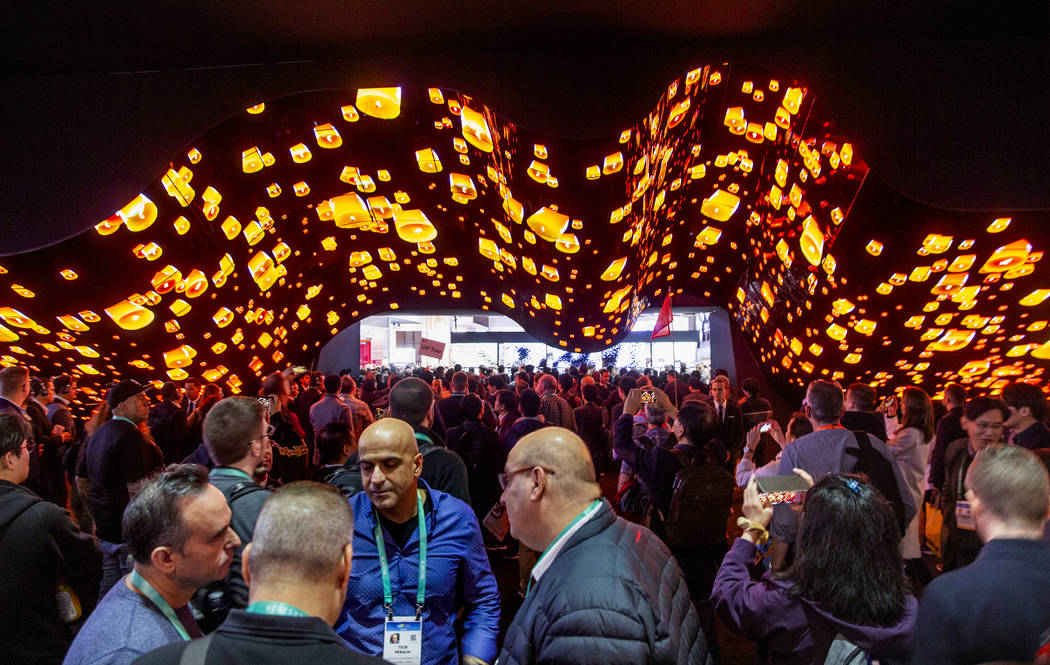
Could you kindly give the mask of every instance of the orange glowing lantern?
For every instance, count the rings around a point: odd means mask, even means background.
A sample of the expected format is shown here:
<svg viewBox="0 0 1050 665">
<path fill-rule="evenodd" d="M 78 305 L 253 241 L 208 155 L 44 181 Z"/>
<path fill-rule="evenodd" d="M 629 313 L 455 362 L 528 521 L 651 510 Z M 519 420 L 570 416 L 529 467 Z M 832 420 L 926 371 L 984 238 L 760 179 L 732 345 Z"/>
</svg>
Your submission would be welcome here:
<svg viewBox="0 0 1050 665">
<path fill-rule="evenodd" d="M 1006 272 L 1018 268 L 1026 263 L 1032 248 L 1031 244 L 1024 238 L 997 249 L 978 271 L 983 274 Z"/>
<path fill-rule="evenodd" d="M 604 157 L 602 171 L 604 175 L 610 175 L 619 171 L 622 169 L 624 160 L 622 152 L 617 152 Z"/>
<path fill-rule="evenodd" d="M 437 237 L 437 231 L 424 212 L 418 209 L 394 212 L 395 229 L 399 237 L 407 242 L 420 243 L 432 241 Z"/>
<path fill-rule="evenodd" d="M 824 244 L 824 237 L 819 225 L 813 216 L 808 216 L 803 225 L 803 231 L 799 238 L 800 248 L 803 255 L 811 265 L 815 266 L 820 265 L 822 257 Z"/>
<path fill-rule="evenodd" d="M 166 366 L 173 369 L 186 367 L 190 365 L 193 359 L 197 354 L 196 350 L 188 345 L 184 344 L 174 349 L 163 352 L 163 355 Z"/>
<path fill-rule="evenodd" d="M 442 164 L 436 151 L 431 148 L 424 149 L 415 151 L 415 155 L 418 167 L 423 173 L 439 173 L 442 169 Z"/>
<path fill-rule="evenodd" d="M 549 242 L 556 242 L 561 235 L 568 227 L 571 221 L 569 217 L 547 207 L 543 207 L 538 211 L 530 216 L 526 221 L 527 226 L 541 238 Z"/>
<path fill-rule="evenodd" d="M 158 211 L 156 205 L 148 198 L 145 195 L 141 194 L 115 213 L 130 231 L 136 232 L 144 230 L 153 224 L 156 220 Z"/>
<path fill-rule="evenodd" d="M 465 106 L 461 110 L 461 126 L 463 137 L 473 146 L 484 152 L 492 152 L 493 148 L 492 134 L 484 114 Z"/>
<path fill-rule="evenodd" d="M 242 171 L 247 174 L 255 173 L 262 170 L 264 166 L 262 155 L 258 147 L 254 146 L 242 152 Z"/>
<path fill-rule="evenodd" d="M 739 197 L 725 190 L 718 189 L 706 198 L 701 205 L 701 214 L 711 219 L 723 222 L 729 220 L 739 207 L 740 201 Z"/>
<path fill-rule="evenodd" d="M 185 166 L 180 168 L 177 172 L 173 169 L 169 168 L 162 178 L 162 185 L 168 195 L 177 200 L 182 207 L 186 207 L 195 198 L 195 193 L 193 189 L 189 184 L 192 178 L 192 172 Z"/>
<path fill-rule="evenodd" d="M 337 129 L 330 123 L 314 126 L 315 138 L 319 147 L 325 149 L 334 149 L 342 146 L 342 139 Z"/>
<path fill-rule="evenodd" d="M 388 87 L 386 88 L 362 88 L 357 91 L 356 106 L 363 114 L 380 119 L 394 119 L 400 114 L 401 96 L 401 87 Z"/>
<path fill-rule="evenodd" d="M 371 213 L 362 198 L 356 192 L 349 192 L 342 195 L 334 197 L 330 200 L 333 218 L 336 226 L 340 228 L 355 228 L 373 221 Z"/>
<path fill-rule="evenodd" d="M 293 162 L 300 164 L 308 162 L 312 157 L 312 153 L 306 145 L 302 143 L 298 143 L 289 149 Z"/>
<path fill-rule="evenodd" d="M 152 311 L 127 299 L 108 307 L 104 311 L 118 326 L 126 330 L 138 330 L 152 323 L 155 317 Z"/>
</svg>

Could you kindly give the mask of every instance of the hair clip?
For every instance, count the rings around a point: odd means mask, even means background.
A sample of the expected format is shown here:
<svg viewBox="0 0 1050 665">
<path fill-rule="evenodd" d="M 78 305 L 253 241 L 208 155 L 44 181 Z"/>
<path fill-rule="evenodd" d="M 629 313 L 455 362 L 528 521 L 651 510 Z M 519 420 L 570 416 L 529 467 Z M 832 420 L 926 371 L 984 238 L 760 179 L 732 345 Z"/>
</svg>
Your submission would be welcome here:
<svg viewBox="0 0 1050 665">
<path fill-rule="evenodd" d="M 844 480 L 847 487 L 851 490 L 857 495 L 860 496 L 860 484 L 856 479 L 848 478 Z"/>
</svg>

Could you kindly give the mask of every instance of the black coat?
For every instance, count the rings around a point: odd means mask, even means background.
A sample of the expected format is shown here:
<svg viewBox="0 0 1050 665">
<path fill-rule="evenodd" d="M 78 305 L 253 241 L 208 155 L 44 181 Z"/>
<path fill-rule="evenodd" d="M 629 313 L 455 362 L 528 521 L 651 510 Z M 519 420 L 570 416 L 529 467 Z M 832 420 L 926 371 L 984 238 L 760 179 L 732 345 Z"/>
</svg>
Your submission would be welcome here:
<svg viewBox="0 0 1050 665">
<path fill-rule="evenodd" d="M 708 664 L 710 660 L 706 643 L 681 570 L 667 548 L 650 530 L 617 517 L 604 499 L 598 513 L 571 536 L 539 581 L 534 584 L 507 631 L 499 662 L 503 665 L 531 665 L 537 663 L 593 663 L 635 665 Z"/>
</svg>

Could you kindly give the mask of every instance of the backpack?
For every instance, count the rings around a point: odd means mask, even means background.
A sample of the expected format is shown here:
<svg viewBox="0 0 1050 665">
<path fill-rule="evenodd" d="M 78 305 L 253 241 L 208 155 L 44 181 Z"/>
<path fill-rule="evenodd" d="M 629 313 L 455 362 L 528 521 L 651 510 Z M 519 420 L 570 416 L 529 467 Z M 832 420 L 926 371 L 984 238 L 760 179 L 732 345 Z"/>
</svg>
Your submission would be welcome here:
<svg viewBox="0 0 1050 665">
<path fill-rule="evenodd" d="M 209 633 L 215 630 L 222 622 L 233 606 L 233 600 L 229 584 L 229 573 L 225 578 L 211 582 L 198 589 L 192 600 L 192 605 L 201 616 L 195 616 L 202 633 Z M 223 493 L 230 508 L 237 500 L 258 491 L 263 491 L 268 489 L 251 481 L 242 481 L 227 488 Z"/>
<path fill-rule="evenodd" d="M 843 455 L 855 458 L 856 462 L 852 465 L 851 473 L 866 475 L 869 481 L 893 507 L 902 536 L 905 534 L 907 527 L 905 506 L 894 473 L 893 463 L 872 446 L 866 433 L 859 431 L 852 431 L 858 444 L 858 448 L 846 447 Z M 846 469 L 847 465 L 843 464 L 840 468 Z"/>
<path fill-rule="evenodd" d="M 669 548 L 694 548 L 713 545 L 725 542 L 726 524 L 732 503 L 734 483 L 732 476 L 722 468 L 704 464 L 696 465 L 695 459 L 682 451 L 670 450 L 684 467 L 675 474 L 669 513 L 664 520 L 665 541 Z"/>
<path fill-rule="evenodd" d="M 836 634 L 827 654 L 824 665 L 868 665 L 872 662 L 862 648 L 856 645 L 840 634 Z"/>
</svg>

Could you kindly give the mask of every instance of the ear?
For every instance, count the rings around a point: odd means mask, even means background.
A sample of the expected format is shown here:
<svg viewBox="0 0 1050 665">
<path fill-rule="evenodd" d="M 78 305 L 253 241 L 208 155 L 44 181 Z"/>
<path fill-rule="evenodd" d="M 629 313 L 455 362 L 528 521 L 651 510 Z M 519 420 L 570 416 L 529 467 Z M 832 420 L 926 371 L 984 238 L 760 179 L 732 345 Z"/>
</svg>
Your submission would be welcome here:
<svg viewBox="0 0 1050 665">
<path fill-rule="evenodd" d="M 252 546 L 250 541 L 244 548 L 242 552 L 242 576 L 247 586 L 250 587 L 251 583 L 250 558 Z"/>
<path fill-rule="evenodd" d="M 340 587 L 345 591 L 351 574 L 353 551 L 352 544 L 348 543 L 345 547 L 343 553 L 339 566 L 338 573 L 338 582 Z"/>
<path fill-rule="evenodd" d="M 420 477 L 423 465 L 423 458 L 422 454 L 417 453 L 412 461 L 413 467 L 413 472 L 415 477 Z"/>
<path fill-rule="evenodd" d="M 1031 408 L 1027 406 L 1023 406 L 1018 409 L 1019 414 L 1026 418 L 1032 417 Z"/>
<path fill-rule="evenodd" d="M 174 572 L 175 566 L 175 562 L 173 557 L 174 553 L 173 549 L 167 546 L 161 546 L 154 549 L 150 555 L 150 562 L 152 566 L 164 574 L 169 575 Z"/>
<path fill-rule="evenodd" d="M 539 501 L 545 492 L 547 481 L 546 472 L 538 467 L 533 467 L 529 475 L 531 486 L 529 493 L 529 499 L 532 501 Z"/>
</svg>

